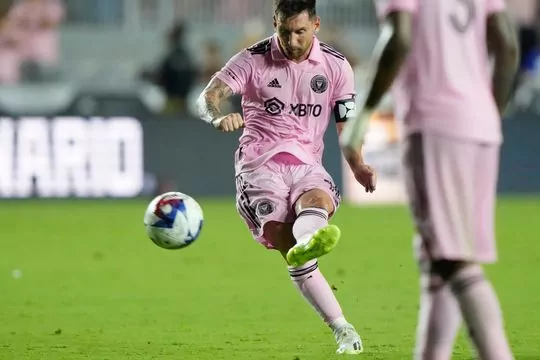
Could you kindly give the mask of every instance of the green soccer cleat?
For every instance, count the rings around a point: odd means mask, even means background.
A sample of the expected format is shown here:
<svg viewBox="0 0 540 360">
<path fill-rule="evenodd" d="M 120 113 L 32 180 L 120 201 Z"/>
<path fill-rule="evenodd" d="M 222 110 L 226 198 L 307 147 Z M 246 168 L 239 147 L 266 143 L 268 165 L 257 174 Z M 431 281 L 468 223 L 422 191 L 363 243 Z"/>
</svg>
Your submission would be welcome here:
<svg viewBox="0 0 540 360">
<path fill-rule="evenodd" d="M 337 244 L 341 235 L 340 229 L 334 225 L 328 225 L 318 230 L 317 230 L 308 242 L 304 244 L 297 244 L 290 249 L 287 254 L 287 261 L 292 266 L 300 266 L 313 259 L 318 258 L 330 252 Z"/>
</svg>

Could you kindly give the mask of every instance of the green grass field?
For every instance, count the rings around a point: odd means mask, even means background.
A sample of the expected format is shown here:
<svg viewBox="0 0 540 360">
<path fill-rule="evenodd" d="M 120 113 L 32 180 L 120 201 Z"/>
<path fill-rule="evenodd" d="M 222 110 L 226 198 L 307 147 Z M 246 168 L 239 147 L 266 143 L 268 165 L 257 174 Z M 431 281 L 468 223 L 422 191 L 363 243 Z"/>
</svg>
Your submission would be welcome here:
<svg viewBox="0 0 540 360">
<path fill-rule="evenodd" d="M 93 359 L 97 360 L 178 359 L 212 360 L 225 359 L 334 359 L 335 344 L 332 335 L 292 286 L 282 259 L 277 253 L 267 251 L 253 241 L 235 211 L 233 200 L 199 200 L 205 211 L 205 227 L 199 240 L 189 248 L 177 252 L 157 248 L 145 235 L 141 220 L 147 201 L 2 201 L 0 208 L 0 360 Z M 343 206 L 333 221 L 342 228 L 344 236 L 335 251 L 320 261 L 322 270 L 333 285 L 349 320 L 354 323 L 363 337 L 366 350 L 360 359 L 411 359 L 418 299 L 417 274 L 411 255 L 411 227 L 406 209 L 402 207 L 356 208 Z M 540 359 L 540 225 L 540 200 L 505 199 L 500 202 L 498 216 L 500 262 L 488 269 L 504 308 L 509 335 L 517 360 Z M 465 337 L 461 333 L 454 359 L 472 359 Z M 12 275 L 16 268 L 22 273 L 18 279 Z"/>
</svg>

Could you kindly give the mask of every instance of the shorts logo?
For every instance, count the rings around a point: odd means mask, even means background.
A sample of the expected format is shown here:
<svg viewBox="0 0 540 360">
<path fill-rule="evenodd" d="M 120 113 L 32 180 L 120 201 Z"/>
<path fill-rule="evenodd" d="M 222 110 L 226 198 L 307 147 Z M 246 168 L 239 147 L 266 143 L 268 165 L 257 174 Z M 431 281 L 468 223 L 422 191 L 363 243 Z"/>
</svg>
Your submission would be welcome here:
<svg viewBox="0 0 540 360">
<path fill-rule="evenodd" d="M 257 217 L 262 217 L 266 216 L 270 214 L 274 211 L 274 205 L 271 201 L 265 200 L 263 200 L 256 205 L 256 213 Z"/>
<path fill-rule="evenodd" d="M 264 102 L 265 110 L 265 111 L 271 115 L 279 115 L 284 108 L 285 108 L 285 104 L 278 99 L 274 97 L 270 99 L 269 99 Z"/>
<path fill-rule="evenodd" d="M 322 75 L 317 75 L 312 78 L 310 85 L 311 85 L 311 89 L 316 93 L 321 94 L 325 92 L 328 88 L 328 80 Z"/>
</svg>

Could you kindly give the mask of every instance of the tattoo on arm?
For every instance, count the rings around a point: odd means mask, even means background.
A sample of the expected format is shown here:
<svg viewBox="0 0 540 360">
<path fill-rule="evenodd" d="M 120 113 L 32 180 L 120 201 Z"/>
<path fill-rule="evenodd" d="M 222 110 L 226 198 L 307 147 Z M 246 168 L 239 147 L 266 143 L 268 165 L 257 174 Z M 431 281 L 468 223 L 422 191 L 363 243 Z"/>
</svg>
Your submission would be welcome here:
<svg viewBox="0 0 540 360">
<path fill-rule="evenodd" d="M 231 96 L 233 92 L 227 84 L 217 78 L 213 78 L 198 98 L 197 103 L 197 111 L 200 118 L 204 121 L 210 123 L 214 120 L 222 116 L 223 116 L 219 108 L 220 102 L 225 99 Z"/>
</svg>

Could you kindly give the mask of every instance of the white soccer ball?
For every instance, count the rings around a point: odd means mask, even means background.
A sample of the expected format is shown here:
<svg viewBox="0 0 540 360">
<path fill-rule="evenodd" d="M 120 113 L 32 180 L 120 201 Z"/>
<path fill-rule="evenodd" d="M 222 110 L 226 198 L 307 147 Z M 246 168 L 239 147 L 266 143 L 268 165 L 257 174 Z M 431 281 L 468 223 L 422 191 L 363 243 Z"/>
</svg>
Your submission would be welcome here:
<svg viewBox="0 0 540 360">
<path fill-rule="evenodd" d="M 191 197 L 185 194 L 178 192 L 167 192 L 156 197 L 151 201 L 146 210 L 144 217 L 144 224 L 149 238 L 158 246 L 165 249 L 181 249 L 193 243 L 198 237 L 201 231 L 203 224 L 203 211 L 199 204 Z"/>
</svg>

